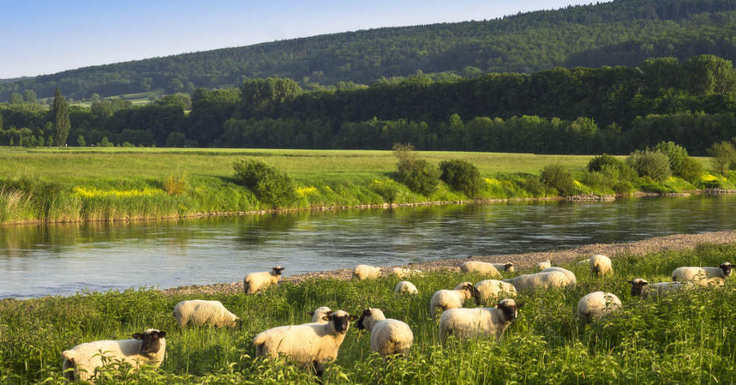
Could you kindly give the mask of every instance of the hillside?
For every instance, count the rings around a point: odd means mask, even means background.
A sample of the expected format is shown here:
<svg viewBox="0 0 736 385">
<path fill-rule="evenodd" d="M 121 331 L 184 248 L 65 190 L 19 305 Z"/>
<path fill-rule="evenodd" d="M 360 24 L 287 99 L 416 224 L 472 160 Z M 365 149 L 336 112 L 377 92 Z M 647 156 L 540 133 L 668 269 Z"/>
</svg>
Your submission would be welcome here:
<svg viewBox="0 0 736 385">
<path fill-rule="evenodd" d="M 736 43 L 729 37 L 736 35 L 736 2 L 729 0 L 620 0 L 609 3 L 570 7 L 555 11 L 539 11 L 485 21 L 475 21 L 377 29 L 318 36 L 107 65 L 82 68 L 50 75 L 0 82 L 0 101 L 8 100 L 12 93 L 32 89 L 41 97 L 50 97 L 57 86 L 74 99 L 86 98 L 95 93 L 105 96 L 125 94 L 160 89 L 166 92 L 191 91 L 195 88 L 233 87 L 240 84 L 244 77 L 281 76 L 312 84 L 333 85 L 343 81 L 369 83 L 381 77 L 404 76 L 418 71 L 431 72 L 454 71 L 464 75 L 473 75 L 482 72 L 533 72 L 558 66 L 636 65 L 646 58 L 656 56 L 674 56 L 682 59 L 696 55 L 709 53 L 733 60 L 736 56 Z"/>
</svg>

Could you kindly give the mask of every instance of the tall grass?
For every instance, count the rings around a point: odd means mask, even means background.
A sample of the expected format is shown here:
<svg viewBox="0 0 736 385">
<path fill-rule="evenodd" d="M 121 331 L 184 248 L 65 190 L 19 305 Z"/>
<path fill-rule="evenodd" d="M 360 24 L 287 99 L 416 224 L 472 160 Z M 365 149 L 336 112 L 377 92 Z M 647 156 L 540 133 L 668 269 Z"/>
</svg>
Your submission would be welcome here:
<svg viewBox="0 0 736 385">
<path fill-rule="evenodd" d="M 351 327 L 336 362 L 330 366 L 324 377 L 324 383 L 375 384 L 593 384 L 736 383 L 736 288 L 732 282 L 719 289 L 690 291 L 657 300 L 644 300 L 630 297 L 628 280 L 639 276 L 652 281 L 667 280 L 673 268 L 683 265 L 716 265 L 736 255 L 736 246 L 703 246 L 692 251 L 655 253 L 644 257 L 614 257 L 615 275 L 602 279 L 592 278 L 586 265 L 568 265 L 578 276 L 578 286 L 572 290 L 553 290 L 520 296 L 520 318 L 513 323 L 500 343 L 484 338 L 461 342 L 452 340 L 444 346 L 439 344 L 437 323 L 429 318 L 428 302 L 436 289 L 452 287 L 461 280 L 479 281 L 482 276 L 442 271 L 412 278 L 421 294 L 411 298 L 392 293 L 396 278 L 384 278 L 374 281 L 310 280 L 298 285 L 285 283 L 261 295 L 168 295 L 148 289 L 101 293 L 84 293 L 67 298 L 53 297 L 23 301 L 0 300 L 0 383 L 21 384 L 40 382 L 62 384 L 60 351 L 82 342 L 110 338 L 124 338 L 149 326 L 167 330 L 167 356 L 159 371 L 108 372 L 100 384 L 162 384 L 166 383 L 207 384 L 314 383 L 309 374 L 281 360 L 256 359 L 251 341 L 256 333 L 273 326 L 310 321 L 309 311 L 323 305 L 356 313 L 368 306 L 383 308 L 388 317 L 405 320 L 415 333 L 415 343 L 408 357 L 385 360 L 369 352 L 369 334 Z M 190 298 L 218 299 L 245 321 L 241 330 L 203 328 L 178 329 L 170 311 L 178 301 Z M 578 298 L 597 289 L 613 292 L 621 298 L 625 307 L 617 315 L 592 324 L 582 324 L 573 316 Z"/>
</svg>

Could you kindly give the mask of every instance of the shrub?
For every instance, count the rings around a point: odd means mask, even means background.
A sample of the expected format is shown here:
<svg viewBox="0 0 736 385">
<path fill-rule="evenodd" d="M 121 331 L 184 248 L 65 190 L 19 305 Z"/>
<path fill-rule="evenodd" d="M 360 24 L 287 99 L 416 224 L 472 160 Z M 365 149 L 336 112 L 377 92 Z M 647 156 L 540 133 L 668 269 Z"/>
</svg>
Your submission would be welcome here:
<svg viewBox="0 0 736 385">
<path fill-rule="evenodd" d="M 519 184 L 522 189 L 530 193 L 534 197 L 542 197 L 546 196 L 547 192 L 547 188 L 545 184 L 541 181 L 539 177 L 535 176 L 529 176 L 521 180 Z"/>
<path fill-rule="evenodd" d="M 253 160 L 242 160 L 234 163 L 235 175 L 236 181 L 253 191 L 257 198 L 261 201 L 269 204 L 273 207 L 286 207 L 296 199 L 296 190 L 293 182 L 287 174 L 283 173 L 261 161 Z"/>
<path fill-rule="evenodd" d="M 617 183 L 615 183 L 612 187 L 613 191 L 618 194 L 622 194 L 626 195 L 631 193 L 635 190 L 633 184 L 628 181 L 621 181 Z"/>
<path fill-rule="evenodd" d="M 541 176 L 542 182 L 551 187 L 556 189 L 561 195 L 571 195 L 575 194 L 575 182 L 569 170 L 560 165 L 549 165 L 544 167 Z"/>
<path fill-rule="evenodd" d="M 469 197 L 475 197 L 481 187 L 481 180 L 479 171 L 476 166 L 468 162 L 461 160 L 450 160 L 441 162 L 439 165 L 441 172 L 440 178 L 451 187 L 456 190 L 462 191 Z"/>
<path fill-rule="evenodd" d="M 698 181 L 703 172 L 703 167 L 695 160 L 689 157 L 687 150 L 683 147 L 678 145 L 671 141 L 666 142 L 661 142 L 656 145 L 654 150 L 665 154 L 668 158 L 671 171 L 674 175 L 679 176 L 688 181 L 693 182 Z"/>
<path fill-rule="evenodd" d="M 179 195 L 185 192 L 188 188 L 188 184 L 186 176 L 182 175 L 170 175 L 164 179 L 162 183 L 163 190 L 167 192 L 167 194 L 172 195 Z"/>
<path fill-rule="evenodd" d="M 736 148 L 733 143 L 727 141 L 723 141 L 719 143 L 715 143 L 709 148 L 708 152 L 713 158 L 713 165 L 716 171 L 724 175 L 726 175 L 729 169 L 736 165 Z"/>
<path fill-rule="evenodd" d="M 699 182 L 701 177 L 705 172 L 704 168 L 701 163 L 690 157 L 686 157 L 681 166 L 679 174 L 682 178 L 691 183 L 696 184 Z"/>
<path fill-rule="evenodd" d="M 410 145 L 394 145 L 394 154 L 399 160 L 397 167 L 396 179 L 401 183 L 405 184 L 411 191 L 428 196 L 435 191 L 439 182 L 440 172 L 436 167 L 424 160 L 417 160 L 413 152 L 413 147 Z"/>
<path fill-rule="evenodd" d="M 590 160 L 587 166 L 588 172 L 598 172 L 602 171 L 604 167 L 610 167 L 618 169 L 626 165 L 624 163 L 611 155 L 603 154 L 595 157 Z"/>
<path fill-rule="evenodd" d="M 671 176 L 671 172 L 668 156 L 660 152 L 648 150 L 642 151 L 634 151 L 627 159 L 627 163 L 642 177 L 648 177 L 657 182 L 662 182 Z"/>
</svg>

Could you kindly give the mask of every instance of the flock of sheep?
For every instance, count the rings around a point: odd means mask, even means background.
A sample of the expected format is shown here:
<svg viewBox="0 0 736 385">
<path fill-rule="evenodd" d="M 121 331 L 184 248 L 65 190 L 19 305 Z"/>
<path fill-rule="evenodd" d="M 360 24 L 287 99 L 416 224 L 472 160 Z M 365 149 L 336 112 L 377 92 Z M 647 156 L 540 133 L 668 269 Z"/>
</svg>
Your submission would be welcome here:
<svg viewBox="0 0 736 385">
<path fill-rule="evenodd" d="M 518 293 L 554 288 L 573 288 L 577 282 L 573 272 L 545 261 L 536 265 L 539 272 L 521 275 L 508 279 L 488 279 L 476 283 L 462 282 L 452 290 L 438 290 L 431 296 L 430 313 L 434 319 L 441 312 L 439 319 L 439 335 L 442 342 L 450 335 L 460 339 L 487 336 L 500 340 L 508 326 L 517 318 L 520 305 L 513 299 Z M 371 331 L 370 344 L 372 350 L 385 356 L 408 353 L 415 339 L 408 324 L 400 320 L 386 318 L 381 309 L 371 308 L 363 310 L 359 318 L 342 310 L 333 310 L 323 306 L 312 312 L 312 323 L 274 327 L 257 334 L 253 340 L 257 355 L 275 357 L 281 355 L 302 366 L 313 368 L 320 376 L 325 364 L 335 360 L 350 324 L 357 320 L 356 328 Z M 64 374 L 67 378 L 91 381 L 96 369 L 111 361 L 123 361 L 136 368 L 141 365 L 160 366 L 164 358 L 166 346 L 166 332 L 155 329 L 148 329 L 141 333 L 134 334 L 132 339 L 95 341 L 78 345 L 62 353 Z M 649 283 L 641 278 L 631 279 L 631 295 L 644 298 L 664 295 L 693 286 L 722 286 L 731 273 L 732 265 L 727 261 L 716 267 L 679 267 L 672 272 L 672 282 Z M 238 327 L 242 321 L 219 301 L 185 300 L 175 305 L 173 313 L 180 327 L 209 325 L 217 327 Z M 622 308 L 620 298 L 611 293 L 596 291 L 583 296 L 577 304 L 577 316 L 588 323 Z M 249 273 L 244 280 L 244 291 L 250 294 L 262 291 L 279 282 L 284 267 L 276 266 L 269 272 Z M 513 263 L 496 264 L 476 261 L 466 261 L 460 265 L 461 271 L 479 273 L 490 278 L 502 278 L 500 271 L 514 272 Z M 579 263 L 589 264 L 592 274 L 599 277 L 613 273 L 611 259 L 602 255 L 595 255 Z M 383 272 L 380 267 L 357 265 L 353 272 L 353 277 L 362 280 L 379 278 Z M 400 294 L 419 294 L 416 285 L 402 279 L 393 290 Z M 422 271 L 394 267 L 391 273 L 403 279 Z M 498 300 L 495 307 L 463 308 L 464 303 L 473 298 L 478 305 Z"/>
</svg>

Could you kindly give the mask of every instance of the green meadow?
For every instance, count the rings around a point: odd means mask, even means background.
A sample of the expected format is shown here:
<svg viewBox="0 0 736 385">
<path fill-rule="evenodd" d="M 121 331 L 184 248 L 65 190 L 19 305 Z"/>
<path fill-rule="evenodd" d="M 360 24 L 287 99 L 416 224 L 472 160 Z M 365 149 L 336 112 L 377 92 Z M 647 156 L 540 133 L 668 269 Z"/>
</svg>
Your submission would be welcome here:
<svg viewBox="0 0 736 385">
<path fill-rule="evenodd" d="M 283 360 L 255 358 L 251 339 L 262 330 L 281 325 L 310 322 L 309 312 L 322 305 L 356 314 L 368 306 L 382 308 L 388 317 L 408 322 L 416 338 L 409 356 L 386 360 L 370 352 L 369 333 L 350 327 L 336 362 L 328 366 L 322 384 L 733 384 L 736 380 L 736 288 L 730 279 L 723 288 L 694 289 L 658 299 L 631 298 L 629 280 L 638 276 L 653 282 L 670 280 L 671 271 L 678 266 L 714 266 L 736 255 L 736 245 L 701 245 L 695 250 L 662 252 L 640 257 L 620 255 L 613 258 L 614 275 L 604 278 L 593 278 L 586 264 L 563 265 L 576 273 L 579 284 L 573 289 L 560 289 L 521 294 L 516 300 L 524 305 L 499 344 L 485 337 L 462 342 L 451 339 L 443 346 L 438 339 L 438 324 L 430 318 L 428 306 L 432 292 L 466 281 L 479 282 L 483 276 L 451 272 L 436 272 L 410 278 L 420 290 L 418 296 L 402 296 L 392 292 L 398 278 L 387 277 L 372 281 L 309 280 L 300 284 L 284 283 L 258 295 L 169 295 L 154 289 L 129 290 L 122 292 L 82 293 L 69 297 L 49 297 L 20 301 L 0 300 L 0 384 L 63 384 L 60 352 L 79 343 L 112 338 L 122 339 L 152 326 L 167 331 L 167 356 L 160 369 L 135 371 L 110 368 L 99 373 L 98 384 L 305 384 L 317 382 L 311 374 Z M 179 328 L 171 312 L 178 301 L 195 298 L 219 300 L 244 320 L 242 329 L 218 329 L 207 327 Z M 586 324 L 575 318 L 576 302 L 587 293 L 599 290 L 615 293 L 623 302 L 623 310 L 597 322 Z M 506 278 L 526 271 L 504 273 Z"/>
</svg>

